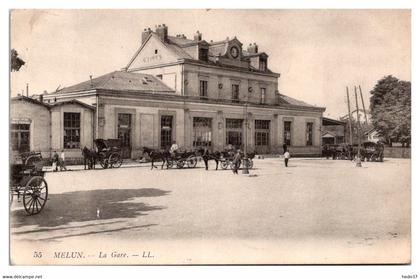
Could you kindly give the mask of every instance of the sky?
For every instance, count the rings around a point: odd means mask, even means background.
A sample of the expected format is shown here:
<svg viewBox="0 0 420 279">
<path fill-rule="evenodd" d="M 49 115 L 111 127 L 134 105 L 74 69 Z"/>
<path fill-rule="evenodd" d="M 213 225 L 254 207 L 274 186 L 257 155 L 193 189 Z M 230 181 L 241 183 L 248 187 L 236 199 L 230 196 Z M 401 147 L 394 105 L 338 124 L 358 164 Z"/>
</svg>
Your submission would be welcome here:
<svg viewBox="0 0 420 279">
<path fill-rule="evenodd" d="M 370 91 L 378 80 L 387 75 L 392 75 L 403 80 L 411 81 L 411 16 L 409 10 L 208 10 L 16 10 L 11 12 L 11 41 L 10 46 L 18 51 L 19 55 L 26 63 L 19 72 L 11 72 L 11 97 L 24 92 L 28 82 L 30 95 L 53 91 L 58 87 L 69 86 L 89 79 L 89 75 L 96 77 L 125 67 L 140 45 L 142 29 L 164 23 L 168 25 L 169 35 L 184 34 L 190 39 L 198 29 L 203 35 L 203 39 L 216 41 L 235 36 L 243 43 L 244 48 L 250 43 L 257 43 L 259 50 L 268 53 L 268 67 L 273 71 L 281 74 L 279 81 L 279 89 L 281 93 L 317 106 L 326 107 L 324 116 L 336 118 L 347 113 L 346 94 L 346 85 L 350 88 L 352 108 L 354 105 L 354 86 L 361 85 L 366 106 L 369 106 Z"/>
</svg>

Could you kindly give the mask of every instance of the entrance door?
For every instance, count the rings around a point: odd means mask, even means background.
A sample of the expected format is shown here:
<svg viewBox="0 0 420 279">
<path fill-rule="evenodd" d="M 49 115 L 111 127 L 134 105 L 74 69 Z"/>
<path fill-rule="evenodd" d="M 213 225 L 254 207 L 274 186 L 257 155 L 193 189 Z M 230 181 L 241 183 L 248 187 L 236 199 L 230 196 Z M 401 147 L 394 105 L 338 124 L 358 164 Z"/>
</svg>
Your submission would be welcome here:
<svg viewBox="0 0 420 279">
<path fill-rule="evenodd" d="M 265 154 L 269 153 L 269 139 L 270 139 L 269 135 L 270 129 L 269 131 L 270 125 L 270 121 L 268 120 L 255 120 L 255 149 L 256 153 L 261 154 Z"/>
<path fill-rule="evenodd" d="M 119 113 L 118 116 L 118 137 L 121 141 L 122 155 L 123 158 L 130 158 L 131 156 L 131 114 L 123 113 Z"/>
<path fill-rule="evenodd" d="M 242 148 L 242 134 L 243 120 L 241 119 L 226 119 L 226 143 L 227 145 L 231 145 L 236 149 Z"/>
<path fill-rule="evenodd" d="M 161 145 L 161 149 L 166 150 L 168 150 L 172 144 L 172 134 L 173 120 L 173 116 L 167 115 L 162 115 L 161 118 L 161 140 L 160 138 Z"/>
</svg>

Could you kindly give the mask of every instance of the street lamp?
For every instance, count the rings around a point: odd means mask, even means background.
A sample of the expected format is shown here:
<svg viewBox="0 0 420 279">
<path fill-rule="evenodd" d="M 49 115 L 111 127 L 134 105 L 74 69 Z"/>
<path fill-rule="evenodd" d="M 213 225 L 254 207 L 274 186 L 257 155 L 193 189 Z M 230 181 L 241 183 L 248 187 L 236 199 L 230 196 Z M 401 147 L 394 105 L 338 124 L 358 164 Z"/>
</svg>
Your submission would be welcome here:
<svg viewBox="0 0 420 279">
<path fill-rule="evenodd" d="M 245 137 L 244 144 L 244 152 L 243 165 L 242 174 L 249 174 L 248 164 L 247 145 L 248 121 L 248 117 L 247 106 L 248 104 L 246 100 L 245 105 L 245 117 L 244 115 L 245 124 L 244 139 Z"/>
</svg>

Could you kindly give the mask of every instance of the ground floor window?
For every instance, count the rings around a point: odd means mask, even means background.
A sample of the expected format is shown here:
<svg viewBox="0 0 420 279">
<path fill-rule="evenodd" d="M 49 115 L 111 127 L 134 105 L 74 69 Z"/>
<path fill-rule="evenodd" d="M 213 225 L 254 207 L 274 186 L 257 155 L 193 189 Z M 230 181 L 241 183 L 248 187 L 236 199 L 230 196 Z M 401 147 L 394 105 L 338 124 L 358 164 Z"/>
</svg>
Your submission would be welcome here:
<svg viewBox="0 0 420 279">
<path fill-rule="evenodd" d="M 231 146 L 235 148 L 241 148 L 242 144 L 242 134 L 243 120 L 241 119 L 226 119 L 226 144 Z"/>
<path fill-rule="evenodd" d="M 313 123 L 309 122 L 311 123 L 306 123 L 306 145 L 308 146 L 312 146 L 313 144 Z"/>
<path fill-rule="evenodd" d="M 193 146 L 196 147 L 211 146 L 212 144 L 212 119 L 210 118 L 198 117 L 194 117 L 193 120 Z"/>
<path fill-rule="evenodd" d="M 64 148 L 69 149 L 73 149 L 80 148 L 80 113 L 75 113 L 65 112 L 64 115 Z"/>
<path fill-rule="evenodd" d="M 161 118 L 161 128 L 160 126 L 161 132 L 161 138 L 160 136 L 161 144 L 161 148 L 167 150 L 165 149 L 169 149 L 172 143 L 172 136 L 173 120 L 173 116 L 167 115 L 162 115 Z"/>
<path fill-rule="evenodd" d="M 12 150 L 22 152 L 26 152 L 30 151 L 30 124 L 11 124 L 11 142 Z"/>
<path fill-rule="evenodd" d="M 291 130 L 292 122 L 290 121 L 284 121 L 284 139 L 283 139 L 285 144 L 289 146 L 291 145 L 291 136 L 292 138 Z"/>
<path fill-rule="evenodd" d="M 121 141 L 121 145 L 124 147 L 128 147 L 131 146 L 131 114 L 123 113 L 119 113 L 118 116 L 118 137 Z"/>
<path fill-rule="evenodd" d="M 269 146 L 270 120 L 255 120 L 255 146 L 256 152 L 261 153 L 267 153 L 269 148 Z"/>
</svg>

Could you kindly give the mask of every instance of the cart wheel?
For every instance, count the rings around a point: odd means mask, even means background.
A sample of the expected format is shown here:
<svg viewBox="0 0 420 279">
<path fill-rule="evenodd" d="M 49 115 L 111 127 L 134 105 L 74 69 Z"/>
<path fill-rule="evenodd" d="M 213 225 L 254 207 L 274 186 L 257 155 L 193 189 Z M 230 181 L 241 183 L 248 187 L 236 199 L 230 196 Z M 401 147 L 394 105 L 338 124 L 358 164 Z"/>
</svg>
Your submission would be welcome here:
<svg viewBox="0 0 420 279">
<path fill-rule="evenodd" d="M 122 160 L 121 155 L 117 153 L 114 153 L 110 155 L 109 160 L 110 164 L 109 162 L 111 168 L 119 168 L 122 164 Z"/>
<path fill-rule="evenodd" d="M 227 161 L 222 161 L 221 164 L 222 169 L 225 170 L 227 169 L 229 164 L 228 163 Z"/>
<path fill-rule="evenodd" d="M 101 159 L 99 162 L 101 166 L 103 169 L 107 169 L 108 167 L 108 163 L 107 159 Z"/>
<path fill-rule="evenodd" d="M 25 210 L 28 215 L 33 215 L 38 214 L 42 210 L 45 205 L 47 201 L 48 193 L 48 186 L 46 181 L 43 177 L 39 176 L 33 176 L 28 182 L 25 187 L 23 194 L 23 202 Z"/>
<path fill-rule="evenodd" d="M 177 165 L 176 163 L 178 169 L 180 169 L 184 167 L 185 161 L 179 160 L 181 161 L 177 161 Z"/>
<path fill-rule="evenodd" d="M 167 163 L 167 167 L 169 168 L 173 168 L 174 165 L 172 160 L 168 160 Z"/>
<path fill-rule="evenodd" d="M 197 164 L 197 158 L 194 156 L 190 156 L 187 160 L 187 164 L 188 168 L 195 168 Z"/>
</svg>

